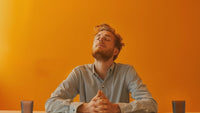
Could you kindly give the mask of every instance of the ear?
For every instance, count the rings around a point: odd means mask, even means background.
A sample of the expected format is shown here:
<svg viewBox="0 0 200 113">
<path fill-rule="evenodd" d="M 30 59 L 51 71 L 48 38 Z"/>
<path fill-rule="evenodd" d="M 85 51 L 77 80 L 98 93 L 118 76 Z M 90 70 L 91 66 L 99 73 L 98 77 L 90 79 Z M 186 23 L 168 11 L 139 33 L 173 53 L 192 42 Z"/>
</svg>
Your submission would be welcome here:
<svg viewBox="0 0 200 113">
<path fill-rule="evenodd" d="M 114 55 L 117 55 L 119 52 L 120 51 L 116 48 L 114 48 Z"/>
</svg>

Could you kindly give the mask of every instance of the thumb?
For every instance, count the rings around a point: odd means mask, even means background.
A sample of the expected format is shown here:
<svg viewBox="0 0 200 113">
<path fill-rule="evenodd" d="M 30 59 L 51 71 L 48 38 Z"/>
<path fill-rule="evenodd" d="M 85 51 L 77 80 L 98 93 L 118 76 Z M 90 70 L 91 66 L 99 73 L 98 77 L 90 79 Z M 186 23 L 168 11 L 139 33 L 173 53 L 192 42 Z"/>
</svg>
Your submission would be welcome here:
<svg viewBox="0 0 200 113">
<path fill-rule="evenodd" d="M 101 91 L 99 90 L 96 95 L 96 96 L 92 98 L 92 101 L 96 101 L 101 95 Z"/>
<path fill-rule="evenodd" d="M 107 98 L 103 92 L 102 90 L 101 92 L 101 98 L 107 99 Z"/>
<path fill-rule="evenodd" d="M 96 97 L 97 95 L 97 97 L 101 97 L 101 95 L 102 91 L 100 89 L 97 93 Z"/>
</svg>

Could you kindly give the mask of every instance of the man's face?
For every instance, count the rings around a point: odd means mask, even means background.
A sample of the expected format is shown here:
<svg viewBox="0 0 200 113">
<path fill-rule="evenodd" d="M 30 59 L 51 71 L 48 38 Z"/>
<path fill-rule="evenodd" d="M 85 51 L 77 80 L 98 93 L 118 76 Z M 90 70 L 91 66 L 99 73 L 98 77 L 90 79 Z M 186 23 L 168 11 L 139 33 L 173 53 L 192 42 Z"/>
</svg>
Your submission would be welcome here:
<svg viewBox="0 0 200 113">
<path fill-rule="evenodd" d="M 118 50 L 119 49 L 115 48 L 114 44 L 115 46 L 115 38 L 113 34 L 111 32 L 107 31 L 99 31 L 101 32 L 97 33 L 94 39 L 93 46 L 92 54 L 95 59 L 100 60 L 106 61 L 113 57 L 113 56 L 118 54 Z"/>
</svg>

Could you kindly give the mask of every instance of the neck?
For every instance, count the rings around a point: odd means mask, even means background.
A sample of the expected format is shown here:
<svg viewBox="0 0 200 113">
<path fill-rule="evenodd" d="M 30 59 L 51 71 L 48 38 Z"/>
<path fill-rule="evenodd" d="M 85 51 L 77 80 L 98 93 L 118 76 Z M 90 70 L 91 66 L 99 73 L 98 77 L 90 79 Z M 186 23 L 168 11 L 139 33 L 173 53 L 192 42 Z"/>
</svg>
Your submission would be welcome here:
<svg viewBox="0 0 200 113">
<path fill-rule="evenodd" d="M 95 70 L 102 79 L 104 80 L 107 74 L 107 72 L 110 67 L 113 63 L 114 62 L 112 58 L 107 61 L 99 61 L 95 59 L 94 66 L 95 64 Z"/>
</svg>

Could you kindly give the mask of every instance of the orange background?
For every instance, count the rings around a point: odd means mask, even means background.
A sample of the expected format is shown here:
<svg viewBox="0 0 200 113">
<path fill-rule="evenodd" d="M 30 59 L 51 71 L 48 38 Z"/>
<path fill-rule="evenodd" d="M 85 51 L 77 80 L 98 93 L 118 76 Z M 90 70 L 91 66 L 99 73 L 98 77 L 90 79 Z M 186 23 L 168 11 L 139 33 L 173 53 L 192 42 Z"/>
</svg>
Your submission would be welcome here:
<svg viewBox="0 0 200 113">
<path fill-rule="evenodd" d="M 67 76 L 74 67 L 84 64 L 93 63 L 93 59 L 91 55 L 91 51 L 94 34 L 93 27 L 102 23 L 107 23 L 114 27 L 121 35 L 126 45 L 122 50 L 116 62 L 126 63 L 133 65 L 147 86 L 158 103 L 159 112 L 165 112 L 172 111 L 171 100 L 186 100 L 186 111 L 199 111 L 200 93 L 200 51 L 200 0 L 149 0 L 145 1 L 141 0 L 60 0 L 53 1 L 49 0 L 0 0 L 0 110 L 20 110 L 20 100 L 34 100 L 34 110 L 44 110 L 44 104 L 54 90 Z"/>
</svg>

